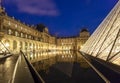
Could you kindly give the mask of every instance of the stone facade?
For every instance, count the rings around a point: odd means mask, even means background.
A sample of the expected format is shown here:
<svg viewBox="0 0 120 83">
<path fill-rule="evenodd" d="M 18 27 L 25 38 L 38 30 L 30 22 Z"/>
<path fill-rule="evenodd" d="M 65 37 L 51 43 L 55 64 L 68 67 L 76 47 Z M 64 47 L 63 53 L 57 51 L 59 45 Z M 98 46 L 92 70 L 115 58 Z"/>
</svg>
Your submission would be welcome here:
<svg viewBox="0 0 120 83">
<path fill-rule="evenodd" d="M 20 52 L 21 49 L 23 52 L 27 52 L 36 51 L 34 52 L 43 51 L 41 52 L 45 51 L 45 52 L 49 50 L 49 49 L 54 50 L 55 50 L 56 46 L 55 39 L 56 41 L 56 38 L 50 35 L 48 30 L 47 27 L 42 28 L 42 31 L 39 31 L 35 28 L 37 27 L 27 25 L 15 19 L 13 18 L 15 17 L 10 17 L 6 15 L 6 14 L 2 12 L 4 11 L 5 13 L 4 9 L 0 14 L 0 38 L 1 44 L 0 42 L 1 51 L 4 51 L 4 47 L 5 47 L 11 52 L 15 54 Z M 40 26 L 39 28 L 41 28 Z"/>
<path fill-rule="evenodd" d="M 44 52 L 53 52 L 57 50 L 79 50 L 81 47 L 85 42 L 88 38 L 89 36 L 89 32 L 87 31 L 82 31 L 80 32 L 80 36 L 76 37 L 62 38 L 56 38 L 55 36 L 51 36 L 47 27 L 42 24 L 38 24 L 37 26 L 30 26 L 23 23 L 18 20 L 14 19 L 14 17 L 10 17 L 8 16 L 3 8 L 0 8 L 0 48 L 0 52 L 2 52 L 6 51 L 5 47 L 6 48 L 8 49 L 6 50 L 14 54 L 16 54 L 20 52 L 21 49 L 24 53 L 30 53 L 27 57 L 28 59 L 33 60 L 39 58 L 39 53 L 44 54 Z M 33 56 L 32 53 L 36 55 Z M 36 52 L 38 54 L 35 54 Z M 46 54 L 45 54 L 46 56 L 48 55 Z"/>
<path fill-rule="evenodd" d="M 90 35 L 90 34 L 87 29 L 82 29 L 79 35 L 80 36 L 70 37 L 62 37 L 57 39 L 57 46 L 59 50 L 80 50 L 89 37 Z"/>
</svg>

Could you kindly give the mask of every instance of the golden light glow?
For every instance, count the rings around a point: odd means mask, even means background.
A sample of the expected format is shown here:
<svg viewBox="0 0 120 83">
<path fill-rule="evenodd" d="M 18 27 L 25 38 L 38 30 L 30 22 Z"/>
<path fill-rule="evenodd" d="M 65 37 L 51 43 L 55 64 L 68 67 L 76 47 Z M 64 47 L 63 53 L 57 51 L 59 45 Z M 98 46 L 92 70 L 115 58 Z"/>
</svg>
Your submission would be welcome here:
<svg viewBox="0 0 120 83">
<path fill-rule="evenodd" d="M 7 48 L 11 45 L 7 42 L 6 41 L 5 45 Z"/>
</svg>

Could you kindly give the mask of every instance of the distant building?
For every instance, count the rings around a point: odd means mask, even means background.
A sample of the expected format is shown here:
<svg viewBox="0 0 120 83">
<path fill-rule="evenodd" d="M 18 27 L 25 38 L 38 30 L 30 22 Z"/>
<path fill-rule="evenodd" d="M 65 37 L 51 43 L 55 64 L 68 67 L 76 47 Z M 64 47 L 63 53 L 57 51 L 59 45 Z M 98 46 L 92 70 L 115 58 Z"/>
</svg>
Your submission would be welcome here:
<svg viewBox="0 0 120 83">
<path fill-rule="evenodd" d="M 57 38 L 57 46 L 58 50 L 75 50 L 76 48 L 76 37 L 60 37 L 62 38 Z"/>
<path fill-rule="evenodd" d="M 57 46 L 59 50 L 80 50 L 83 45 L 87 40 L 89 38 L 90 34 L 87 29 L 85 29 L 85 28 L 81 30 L 79 36 L 69 37 L 65 37 L 57 38 Z"/>
<path fill-rule="evenodd" d="M 77 38 L 77 49 L 81 49 L 90 36 L 90 35 L 89 31 L 85 28 L 83 28 L 80 32 L 80 34 Z"/>
</svg>

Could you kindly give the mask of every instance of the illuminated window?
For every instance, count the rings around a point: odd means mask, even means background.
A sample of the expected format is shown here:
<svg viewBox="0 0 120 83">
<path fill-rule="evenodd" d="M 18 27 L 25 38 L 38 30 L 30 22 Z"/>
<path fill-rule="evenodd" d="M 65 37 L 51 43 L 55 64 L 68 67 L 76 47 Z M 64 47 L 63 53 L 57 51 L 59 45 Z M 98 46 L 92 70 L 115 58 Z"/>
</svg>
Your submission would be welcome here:
<svg viewBox="0 0 120 83">
<path fill-rule="evenodd" d="M 23 44 L 24 43 L 20 42 L 20 50 L 24 49 L 23 48 Z"/>
<path fill-rule="evenodd" d="M 8 25 L 11 25 L 10 21 L 9 20 Z"/>
<path fill-rule="evenodd" d="M 23 29 L 21 26 L 21 31 Z"/>
<path fill-rule="evenodd" d="M 17 29 L 17 24 L 15 26 Z"/>
<path fill-rule="evenodd" d="M 14 39 L 13 44 L 13 49 L 14 51 L 17 47 L 17 43 Z"/>
<path fill-rule="evenodd" d="M 31 40 L 31 35 L 29 37 Z"/>
<path fill-rule="evenodd" d="M 12 30 L 10 28 L 8 31 L 9 36 L 10 35 L 12 34 Z"/>
<path fill-rule="evenodd" d="M 23 33 L 21 33 L 21 37 L 23 37 Z"/>
<path fill-rule="evenodd" d="M 15 31 L 15 36 L 18 36 L 18 33 L 19 32 Z"/>
<path fill-rule="evenodd" d="M 28 36 L 26 33 L 25 37 L 27 38 Z"/>
</svg>

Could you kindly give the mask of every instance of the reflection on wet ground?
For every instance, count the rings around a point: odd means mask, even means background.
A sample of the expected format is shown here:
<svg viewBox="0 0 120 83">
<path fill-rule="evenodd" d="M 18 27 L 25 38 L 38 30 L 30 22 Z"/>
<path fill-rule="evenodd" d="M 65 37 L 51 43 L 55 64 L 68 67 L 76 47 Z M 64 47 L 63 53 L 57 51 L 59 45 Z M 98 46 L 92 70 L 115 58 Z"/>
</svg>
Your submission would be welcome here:
<svg viewBox="0 0 120 83">
<path fill-rule="evenodd" d="M 7 58 L 5 58 L 0 60 L 0 83 L 10 83 L 10 81 L 12 78 L 13 73 L 16 62 L 18 58 L 18 56 L 11 56 Z"/>
<path fill-rule="evenodd" d="M 40 61 L 36 63 L 33 63 L 34 66 L 42 77 L 46 83 L 105 83 L 99 76 L 88 64 L 82 57 L 79 53 L 70 51 L 69 52 L 65 51 L 63 51 L 55 54 L 57 55 L 51 58 Z"/>
</svg>

